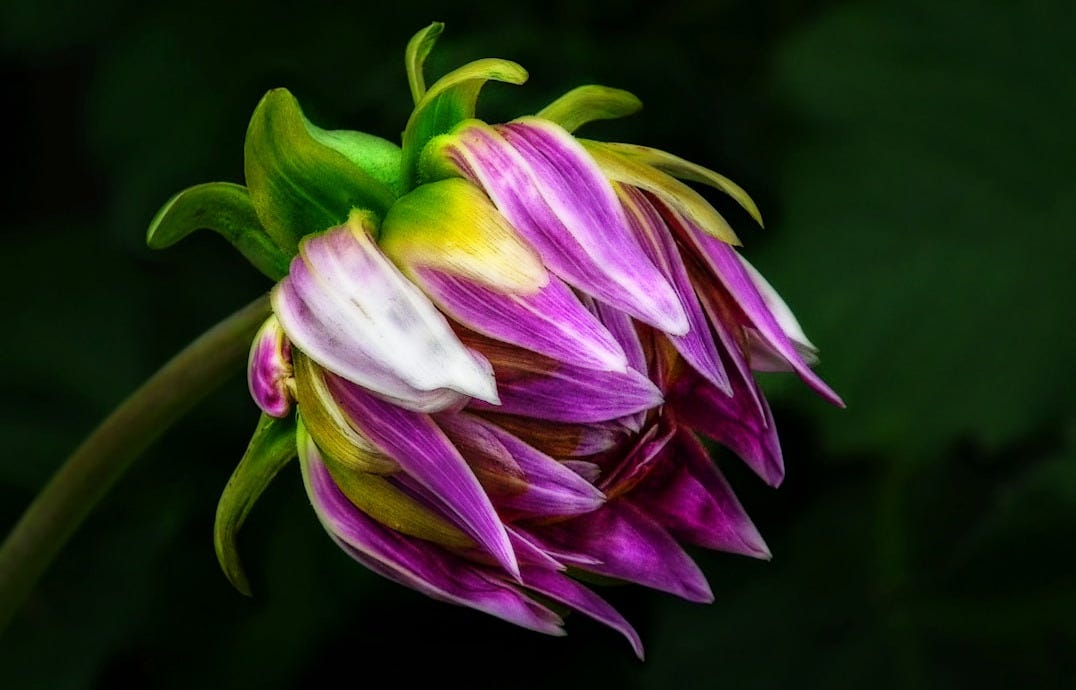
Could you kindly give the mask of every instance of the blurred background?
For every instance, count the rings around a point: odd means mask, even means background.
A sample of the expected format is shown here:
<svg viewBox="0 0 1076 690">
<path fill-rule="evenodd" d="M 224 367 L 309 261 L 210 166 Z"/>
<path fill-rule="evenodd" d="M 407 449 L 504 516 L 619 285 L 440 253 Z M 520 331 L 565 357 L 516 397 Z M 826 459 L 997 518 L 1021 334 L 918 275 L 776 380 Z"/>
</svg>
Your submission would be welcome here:
<svg viewBox="0 0 1076 690">
<path fill-rule="evenodd" d="M 4 87 L 2 301 L 5 394 L 0 415 L 0 530 L 6 531 L 78 440 L 159 365 L 201 331 L 270 286 L 216 235 L 195 235 L 166 253 L 146 250 L 143 231 L 159 205 L 181 188 L 209 180 L 242 181 L 242 138 L 252 108 L 270 87 L 290 87 L 315 123 L 397 138 L 411 106 L 401 56 L 410 35 L 436 18 L 448 27 L 427 67 L 431 77 L 479 56 L 512 58 L 531 70 L 527 87 L 490 86 L 479 114 L 495 121 L 534 111 L 567 88 L 596 81 L 639 94 L 646 108 L 628 121 L 587 126 L 586 136 L 651 144 L 715 168 L 743 184 L 764 210 L 765 231 L 717 195 L 710 195 L 745 239 L 745 253 L 784 295 L 823 354 L 819 372 L 847 399 L 848 410 L 831 409 L 787 376 L 767 377 L 789 469 L 783 487 L 769 490 L 723 451 L 714 454 L 775 553 L 772 563 L 697 551 L 717 602 L 701 607 L 629 586 L 604 590 L 642 632 L 649 658 L 640 664 L 614 632 L 572 616 L 567 639 L 546 638 L 391 585 L 351 562 L 322 532 L 304 496 L 297 466 L 284 471 L 253 511 L 240 543 L 257 595 L 248 600 L 231 589 L 217 566 L 210 537 L 216 501 L 258 418 L 239 374 L 149 451 L 78 532 L 0 642 L 0 685 L 6 688 L 310 688 L 342 679 L 505 688 L 1055 688 L 1076 686 L 1076 275 L 1076 15 L 1072 2 L 985 2 L 978 0 L 600 2 L 366 3 L 241 1 L 5 0 L 0 6 L 0 82 Z"/>
</svg>

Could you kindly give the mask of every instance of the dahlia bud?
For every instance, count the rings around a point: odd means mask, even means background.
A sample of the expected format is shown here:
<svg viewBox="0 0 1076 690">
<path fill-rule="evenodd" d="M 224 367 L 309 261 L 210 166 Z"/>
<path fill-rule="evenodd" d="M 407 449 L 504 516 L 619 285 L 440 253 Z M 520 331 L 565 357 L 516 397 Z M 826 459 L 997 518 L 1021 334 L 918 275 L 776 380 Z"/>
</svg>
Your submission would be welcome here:
<svg viewBox="0 0 1076 690">
<path fill-rule="evenodd" d="M 538 113 L 499 125 L 474 119 L 478 93 L 489 79 L 522 84 L 527 72 L 512 62 L 482 59 L 451 72 L 426 90 L 421 67 L 442 27 L 433 24 L 408 44 L 407 69 L 415 105 L 399 147 L 367 134 L 324 131 L 306 120 L 291 94 L 276 89 L 259 104 L 247 133 L 247 188 L 216 184 L 191 188 L 168 203 L 151 226 L 151 243 L 163 247 L 202 225 L 220 231 L 273 280 L 273 316 L 254 340 L 249 367 L 251 395 L 266 415 L 220 502 L 217 552 L 230 579 L 246 592 L 233 539 L 250 506 L 279 468 L 297 453 L 309 498 L 325 530 L 348 555 L 378 573 L 443 601 L 469 606 L 542 633 L 563 634 L 561 614 L 549 602 L 584 613 L 622 633 L 641 657 L 642 643 L 628 622 L 575 575 L 582 572 L 632 582 L 702 603 L 713 599 L 705 577 L 683 548 L 686 543 L 766 559 L 770 552 L 697 436 L 705 436 L 731 449 L 768 484 L 778 485 L 785 473 L 772 415 L 752 371 L 791 370 L 829 402 L 842 401 L 811 369 L 817 354 L 787 305 L 735 248 L 739 241 L 726 220 L 687 181 L 710 185 L 728 194 L 761 224 L 759 211 L 744 190 L 719 174 L 654 148 L 577 139 L 572 132 L 590 121 L 632 114 L 640 103 L 627 92 L 596 86 L 579 87 Z"/>
</svg>

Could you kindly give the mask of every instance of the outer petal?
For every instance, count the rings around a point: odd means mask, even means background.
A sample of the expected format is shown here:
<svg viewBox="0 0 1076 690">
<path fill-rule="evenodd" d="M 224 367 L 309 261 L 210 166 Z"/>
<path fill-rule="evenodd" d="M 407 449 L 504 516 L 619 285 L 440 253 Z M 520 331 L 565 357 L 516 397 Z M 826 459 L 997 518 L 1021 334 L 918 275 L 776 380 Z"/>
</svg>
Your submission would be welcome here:
<svg viewBox="0 0 1076 690">
<path fill-rule="evenodd" d="M 559 554 L 558 560 L 579 565 L 582 569 L 640 584 L 676 595 L 691 601 L 710 602 L 714 599 L 705 578 L 697 566 L 663 527 L 633 506 L 623 501 L 615 501 L 598 510 L 567 522 L 533 529 L 533 533 L 541 543 Z M 580 554 L 582 558 L 574 562 L 571 554 Z"/>
<path fill-rule="evenodd" d="M 755 329 L 770 346 L 785 359 L 802 380 L 825 399 L 838 406 L 844 406 L 841 398 L 811 370 L 780 324 L 735 250 L 727 244 L 710 236 L 691 221 L 674 210 L 657 204 L 672 228 L 677 231 L 683 240 L 694 247 L 699 258 L 704 262 L 712 274 L 723 286 L 728 296 L 740 311 L 744 326 Z"/>
<path fill-rule="evenodd" d="M 484 362 L 464 347 L 428 299 L 385 258 L 355 217 L 348 225 L 305 239 L 287 277 L 272 292 L 274 310 L 290 340 L 320 365 L 360 385 L 418 409 L 429 409 L 431 397 L 444 403 L 444 389 L 496 403 L 496 386 Z"/>
<path fill-rule="evenodd" d="M 401 469 L 444 504 L 465 531 L 481 545 L 513 576 L 518 577 L 518 566 L 506 532 L 489 499 L 461 455 L 430 417 L 409 411 L 383 401 L 341 378 L 329 375 L 326 382 L 353 426 L 383 452 L 398 462 Z"/>
<path fill-rule="evenodd" d="M 416 272 L 416 279 L 433 299 L 456 321 L 484 335 L 569 363 L 599 370 L 624 372 L 627 366 L 627 359 L 619 344 L 604 326 L 580 304 L 579 300 L 563 282 L 553 276 L 545 287 L 531 295 L 505 294 L 472 281 L 445 273 L 419 268 Z"/>
<path fill-rule="evenodd" d="M 716 387 L 730 393 L 731 388 L 706 318 L 670 231 L 657 211 L 641 192 L 631 187 L 618 185 L 618 190 L 630 221 L 651 258 L 670 280 L 687 313 L 690 329 L 685 335 L 668 337 L 685 360 Z"/>
<path fill-rule="evenodd" d="M 807 364 L 812 366 L 818 362 L 817 349 L 807 338 L 794 314 L 777 292 L 761 274 L 743 256 L 737 255 L 766 305 L 770 310 L 780 327 L 788 337 L 796 350 Z M 786 371 L 791 369 L 790 364 L 766 340 L 757 330 L 752 328 L 747 331 L 749 346 L 751 350 L 751 364 L 753 369 L 760 371 Z"/>
<path fill-rule="evenodd" d="M 482 185 L 504 215 L 538 250 L 546 264 L 566 282 L 667 332 L 682 333 L 688 328 L 682 308 L 670 286 L 648 260 L 633 237 L 610 186 L 591 159 L 572 137 L 552 123 L 530 119 L 495 129 L 479 123 L 467 125 L 447 141 L 445 151 L 465 175 Z"/>
<path fill-rule="evenodd" d="M 622 374 L 592 370 L 557 362 L 554 367 L 544 372 L 524 371 L 512 371 L 507 367 L 499 369 L 495 366 L 499 378 L 503 375 L 500 386 L 501 404 L 495 407 L 481 401 L 472 401 L 471 409 L 496 411 L 550 421 L 572 423 L 596 423 L 619 419 L 659 406 L 663 401 L 660 391 L 643 375 L 631 369 Z"/>
<path fill-rule="evenodd" d="M 481 482 L 502 514 L 506 512 L 514 519 L 582 514 L 599 508 L 605 501 L 604 494 L 576 473 L 491 423 L 468 414 L 445 414 L 437 417 L 441 427 L 466 457 Z"/>
<path fill-rule="evenodd" d="M 289 386 L 293 371 L 291 359 L 290 345 L 276 317 L 271 315 L 257 333 L 253 341 L 248 360 L 248 387 L 255 402 L 267 415 L 277 418 L 283 418 L 290 412 L 293 396 Z"/>
<path fill-rule="evenodd" d="M 523 573 L 524 584 L 531 589 L 558 602 L 571 607 L 612 628 L 626 637 L 640 660 L 644 657 L 642 643 L 637 633 L 627 621 L 610 605 L 590 590 L 570 578 L 555 572 L 533 568 L 526 568 Z"/>
<path fill-rule="evenodd" d="M 561 619 L 553 612 L 532 600 L 507 583 L 490 577 L 480 569 L 430 543 L 404 536 L 379 524 L 354 507 L 335 484 L 314 447 L 310 445 L 301 452 L 303 476 L 309 497 L 322 524 L 348 554 L 375 572 L 436 599 L 477 609 L 524 627 L 548 634 L 563 635 Z"/>
<path fill-rule="evenodd" d="M 663 525 L 678 539 L 710 548 L 761 558 L 770 558 L 770 552 L 725 479 L 694 436 L 688 432 L 681 431 L 652 471 L 630 496 L 630 500 Z"/>
</svg>

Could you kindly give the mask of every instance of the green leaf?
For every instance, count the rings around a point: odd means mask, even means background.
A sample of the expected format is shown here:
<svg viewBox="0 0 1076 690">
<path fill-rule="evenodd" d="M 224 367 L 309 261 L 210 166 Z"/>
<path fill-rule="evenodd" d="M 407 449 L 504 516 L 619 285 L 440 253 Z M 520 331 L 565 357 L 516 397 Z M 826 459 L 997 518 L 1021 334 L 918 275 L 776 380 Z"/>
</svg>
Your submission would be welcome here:
<svg viewBox="0 0 1076 690">
<path fill-rule="evenodd" d="M 526 70 L 516 63 L 506 60 L 487 58 L 472 62 L 449 73 L 435 83 L 416 106 L 409 119 L 403 135 L 404 179 L 411 184 L 415 183 L 417 164 L 420 155 L 426 144 L 434 137 L 448 132 L 459 123 L 474 117 L 477 98 L 484 85 L 489 81 L 497 81 L 519 85 L 524 83 L 528 76 Z"/>
<path fill-rule="evenodd" d="M 154 249 L 162 249 L 172 245 L 197 229 L 208 229 L 218 233 L 230 242 L 259 270 L 273 280 L 279 280 L 288 274 L 289 257 L 275 243 L 258 220 L 248 191 L 245 187 L 231 183 L 217 182 L 198 185 L 179 192 L 164 204 L 150 223 L 147 234 L 147 244 Z"/>
<path fill-rule="evenodd" d="M 554 122 L 569 132 L 573 132 L 587 123 L 598 120 L 616 119 L 632 115 L 642 109 L 642 102 L 633 94 L 627 91 L 598 85 L 583 85 L 566 93 L 542 109 L 536 116 Z"/>
<path fill-rule="evenodd" d="M 214 529 L 214 545 L 220 565 L 231 583 L 243 594 L 251 595 L 250 585 L 239 559 L 236 541 L 237 535 L 252 507 L 274 477 L 296 454 L 296 424 L 294 418 L 277 419 L 263 414 L 247 449 L 228 482 L 218 505 Z"/>
<path fill-rule="evenodd" d="M 266 94 L 255 110 L 249 125 L 245 145 L 245 175 L 255 210 L 268 232 L 285 251 L 294 253 L 302 237 L 343 223 L 354 208 L 372 211 L 380 218 L 396 198 L 390 188 L 360 167 L 325 140 L 331 136 L 316 128 L 307 121 L 293 95 L 285 89 L 274 89 Z"/>
<path fill-rule="evenodd" d="M 434 22 L 414 35 L 408 43 L 405 53 L 405 62 L 408 79 L 413 101 L 417 105 L 426 93 L 423 66 L 425 61 L 444 29 L 444 24 L 440 22 Z"/>
</svg>

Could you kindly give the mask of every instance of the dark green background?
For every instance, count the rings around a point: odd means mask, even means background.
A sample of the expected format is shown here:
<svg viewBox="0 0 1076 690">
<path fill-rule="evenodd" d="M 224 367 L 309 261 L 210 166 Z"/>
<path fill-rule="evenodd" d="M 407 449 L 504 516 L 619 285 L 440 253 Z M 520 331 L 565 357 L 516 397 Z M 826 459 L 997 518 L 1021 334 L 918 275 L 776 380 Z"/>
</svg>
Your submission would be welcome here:
<svg viewBox="0 0 1076 690">
<path fill-rule="evenodd" d="M 848 401 L 847 411 L 831 410 L 787 377 L 768 377 L 789 475 L 780 491 L 768 490 L 726 455 L 718 458 L 776 555 L 771 563 L 700 552 L 718 600 L 708 608 L 627 587 L 607 591 L 641 631 L 650 657 L 641 665 L 614 633 L 574 616 L 565 640 L 542 637 L 391 585 L 352 563 L 324 536 L 308 506 L 295 467 L 283 474 L 255 510 L 241 543 L 257 595 L 250 601 L 232 591 L 215 563 L 210 537 L 215 502 L 258 417 L 238 376 L 155 446 L 84 525 L 0 642 L 0 685 L 6 688 L 322 688 L 342 676 L 349 687 L 369 687 L 382 672 L 395 684 L 463 682 L 463 687 L 770 688 L 1070 688 L 1076 675 L 1076 585 L 1071 551 L 1076 540 L 1076 68 L 1073 3 L 898 0 L 875 2 L 648 2 L 444 3 L 269 3 L 6 0 L 0 7 L 0 83 L 3 87 L 3 303 L 0 528 L 10 525 L 68 451 L 128 392 L 191 337 L 269 286 L 217 237 L 199 235 L 162 254 L 143 248 L 143 230 L 158 206 L 179 188 L 207 180 L 241 180 L 243 134 L 250 111 L 267 88 L 288 85 L 320 125 L 398 136 L 410 107 L 401 54 L 409 35 L 435 18 L 449 24 L 429 67 L 435 76 L 468 59 L 495 55 L 520 61 L 533 75 L 526 88 L 492 87 L 482 113 L 492 120 L 532 111 L 566 88 L 592 81 L 632 89 L 647 106 L 632 120 L 590 127 L 588 135 L 651 144 L 713 166 L 753 193 L 768 221 L 763 232 L 714 195 L 746 239 L 746 253 L 784 294 L 823 353 L 820 371 Z"/>
</svg>

